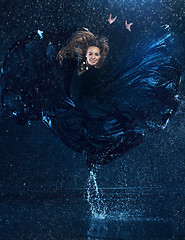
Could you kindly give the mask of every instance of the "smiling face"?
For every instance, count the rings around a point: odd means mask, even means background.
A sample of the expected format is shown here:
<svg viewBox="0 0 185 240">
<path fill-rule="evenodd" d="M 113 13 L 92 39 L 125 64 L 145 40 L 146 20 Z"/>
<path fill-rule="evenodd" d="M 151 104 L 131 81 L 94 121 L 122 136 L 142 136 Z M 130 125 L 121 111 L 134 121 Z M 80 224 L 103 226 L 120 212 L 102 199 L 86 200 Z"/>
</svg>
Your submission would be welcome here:
<svg viewBox="0 0 185 240">
<path fill-rule="evenodd" d="M 100 51 L 100 49 L 98 47 L 92 46 L 90 47 L 89 47 L 86 54 L 87 62 L 88 65 L 94 66 L 98 63 L 100 58 L 101 58 Z"/>
</svg>

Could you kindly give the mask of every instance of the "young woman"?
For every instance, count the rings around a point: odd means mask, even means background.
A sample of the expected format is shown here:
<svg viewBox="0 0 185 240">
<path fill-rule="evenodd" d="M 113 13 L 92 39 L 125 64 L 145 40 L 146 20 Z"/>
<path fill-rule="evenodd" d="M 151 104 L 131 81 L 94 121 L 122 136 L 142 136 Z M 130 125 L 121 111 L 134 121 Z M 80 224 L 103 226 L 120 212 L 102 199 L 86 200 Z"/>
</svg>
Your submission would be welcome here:
<svg viewBox="0 0 185 240">
<path fill-rule="evenodd" d="M 132 66 L 125 71 L 126 64 L 124 54 L 127 47 L 128 34 L 132 24 L 125 23 L 125 27 L 118 25 L 116 19 L 110 15 L 106 27 L 99 38 L 88 30 L 76 31 L 71 35 L 71 31 L 45 32 L 38 31 L 25 39 L 18 42 L 12 47 L 6 57 L 1 78 L 2 90 L 2 104 L 19 124 L 25 124 L 31 119 L 41 120 L 74 151 L 87 154 L 88 165 L 97 164 L 105 164 L 119 157 L 132 148 L 141 144 L 144 136 L 148 131 L 155 131 L 165 127 L 171 115 L 176 111 L 179 104 L 177 92 L 181 74 L 181 69 L 178 63 L 166 51 L 164 42 L 171 37 L 169 33 L 148 45 L 139 61 L 132 62 Z"/>
</svg>

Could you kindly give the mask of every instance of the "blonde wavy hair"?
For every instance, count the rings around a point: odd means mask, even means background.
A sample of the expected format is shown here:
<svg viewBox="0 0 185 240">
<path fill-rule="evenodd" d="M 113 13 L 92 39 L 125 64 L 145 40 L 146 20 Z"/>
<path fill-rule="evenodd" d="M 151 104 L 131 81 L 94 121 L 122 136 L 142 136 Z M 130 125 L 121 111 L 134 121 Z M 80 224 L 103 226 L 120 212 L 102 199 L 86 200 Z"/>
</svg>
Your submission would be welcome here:
<svg viewBox="0 0 185 240">
<path fill-rule="evenodd" d="M 108 39 L 104 37 L 99 37 L 94 35 L 92 32 L 88 31 L 76 31 L 73 35 L 68 41 L 66 45 L 62 48 L 60 50 L 57 55 L 57 59 L 59 59 L 61 65 L 62 65 L 63 59 L 66 58 L 74 58 L 81 62 L 85 60 L 85 56 L 88 48 L 91 46 L 95 46 L 99 48 L 100 50 L 101 57 L 96 66 L 97 68 L 101 67 L 107 55 L 109 48 L 108 43 Z"/>
</svg>

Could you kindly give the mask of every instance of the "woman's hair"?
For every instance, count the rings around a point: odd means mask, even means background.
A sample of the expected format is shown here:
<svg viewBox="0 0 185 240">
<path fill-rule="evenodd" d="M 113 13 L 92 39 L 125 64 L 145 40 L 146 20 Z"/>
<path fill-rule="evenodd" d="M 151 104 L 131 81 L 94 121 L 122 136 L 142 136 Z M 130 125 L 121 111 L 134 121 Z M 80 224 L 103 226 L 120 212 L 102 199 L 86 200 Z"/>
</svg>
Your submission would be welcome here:
<svg viewBox="0 0 185 240">
<path fill-rule="evenodd" d="M 102 65 L 107 55 L 109 49 L 108 42 L 107 38 L 102 37 L 100 38 L 89 31 L 76 31 L 73 36 L 69 39 L 66 45 L 62 48 L 60 50 L 58 53 L 57 57 L 59 60 L 61 65 L 64 58 L 74 58 L 80 60 L 78 61 L 83 61 L 85 58 L 87 50 L 90 46 L 95 46 L 99 48 L 100 50 L 101 57 L 99 61 L 96 66 L 98 68 L 100 68 Z"/>
</svg>

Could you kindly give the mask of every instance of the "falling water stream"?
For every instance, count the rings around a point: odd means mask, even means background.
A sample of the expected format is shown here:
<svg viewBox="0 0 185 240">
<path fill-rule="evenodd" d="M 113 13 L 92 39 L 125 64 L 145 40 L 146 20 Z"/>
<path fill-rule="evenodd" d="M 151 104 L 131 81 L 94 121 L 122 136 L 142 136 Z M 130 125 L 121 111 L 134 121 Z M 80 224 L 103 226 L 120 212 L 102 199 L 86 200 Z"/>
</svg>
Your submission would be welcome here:
<svg viewBox="0 0 185 240">
<path fill-rule="evenodd" d="M 100 192 L 98 187 L 96 175 L 96 169 L 95 168 L 90 171 L 88 180 L 87 195 L 87 200 L 90 205 L 90 209 L 93 216 L 99 218 L 99 219 L 103 219 L 106 217 L 106 213 L 107 207 L 104 201 L 103 200 L 101 192 Z"/>
<path fill-rule="evenodd" d="M 167 237 L 169 232 L 173 225 L 173 221 L 169 217 L 165 218 L 161 217 L 159 212 L 156 211 L 155 213 L 151 211 L 153 205 L 154 199 L 148 195 L 146 199 L 137 192 L 138 196 L 133 196 L 128 193 L 127 183 L 125 182 L 126 188 L 120 189 L 104 189 L 104 191 L 98 188 L 98 168 L 94 166 L 89 173 L 87 185 L 87 200 L 90 206 L 90 216 L 88 218 L 89 226 L 87 232 L 87 240 L 98 239 L 105 239 L 109 238 L 113 236 L 115 240 L 116 239 L 120 239 L 121 236 L 125 239 L 143 239 L 144 234 L 142 229 L 149 229 L 147 233 L 149 237 L 154 236 L 158 237 L 161 233 L 162 234 Z M 118 192 L 113 196 L 112 194 L 114 190 Z M 161 207 L 160 202 L 161 201 L 157 201 L 158 203 L 159 208 Z M 163 229 L 167 229 L 167 232 L 163 231 Z M 122 195 L 123 191 L 127 194 Z"/>
<path fill-rule="evenodd" d="M 139 210 L 136 206 L 136 208 L 131 204 L 129 195 L 123 198 L 117 194 L 113 197 L 110 195 L 111 189 L 105 189 L 109 191 L 105 194 L 102 190 L 98 188 L 97 173 L 98 175 L 98 167 L 94 166 L 89 173 L 88 181 L 87 186 L 87 200 L 90 206 L 90 210 L 92 217 L 96 218 L 97 219 L 105 219 L 123 220 L 127 220 L 139 218 L 141 217 L 141 205 Z"/>
</svg>

